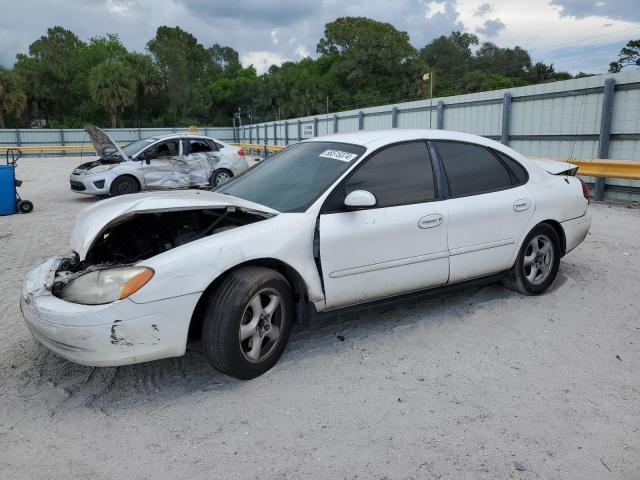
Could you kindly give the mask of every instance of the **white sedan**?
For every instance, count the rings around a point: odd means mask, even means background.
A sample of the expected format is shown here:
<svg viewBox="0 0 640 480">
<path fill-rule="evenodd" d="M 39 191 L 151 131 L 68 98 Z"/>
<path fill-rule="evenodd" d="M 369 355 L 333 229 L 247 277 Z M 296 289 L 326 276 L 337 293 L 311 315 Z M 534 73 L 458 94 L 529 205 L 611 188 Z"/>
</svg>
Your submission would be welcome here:
<svg viewBox="0 0 640 480">
<path fill-rule="evenodd" d="M 439 130 L 393 130 L 326 136 L 295 144 L 212 192 L 198 191 L 144 193 L 114 198 L 93 205 L 79 214 L 72 235 L 72 255 L 52 258 L 30 272 L 24 282 L 20 308 L 34 337 L 60 356 L 84 365 L 113 366 L 184 355 L 188 339 L 201 338 L 210 362 L 217 370 L 247 380 L 263 373 L 276 363 L 287 343 L 293 323 L 310 314 L 473 280 L 503 281 L 506 286 L 527 295 L 541 294 L 552 284 L 558 271 L 560 258 L 584 240 L 591 223 L 586 185 L 575 176 L 575 165 L 549 161 L 538 164 L 504 145 L 479 136 Z"/>
<path fill-rule="evenodd" d="M 135 141 L 126 145 L 121 148 L 106 132 L 93 125 L 86 125 L 86 130 L 99 158 L 96 160 L 84 163 L 75 168 L 69 177 L 71 190 L 78 193 L 93 195 L 108 195 L 115 196 L 134 193 L 143 190 L 161 190 L 208 186 L 218 186 L 249 168 L 249 163 L 242 148 L 234 147 L 218 140 L 198 135 L 182 133 L 151 137 Z"/>
</svg>

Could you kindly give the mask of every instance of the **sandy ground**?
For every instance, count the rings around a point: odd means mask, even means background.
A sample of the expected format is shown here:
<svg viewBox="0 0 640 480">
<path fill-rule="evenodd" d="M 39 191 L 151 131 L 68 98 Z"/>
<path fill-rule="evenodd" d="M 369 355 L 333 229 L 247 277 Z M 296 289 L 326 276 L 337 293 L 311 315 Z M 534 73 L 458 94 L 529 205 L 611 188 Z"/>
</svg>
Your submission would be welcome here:
<svg viewBox="0 0 640 480">
<path fill-rule="evenodd" d="M 640 208 L 630 205 L 592 204 L 594 223 L 586 242 L 562 260 L 559 278 L 550 292 L 540 297 L 523 297 L 495 285 L 416 299 L 326 318 L 307 329 L 297 328 L 280 363 L 263 377 L 245 383 L 218 374 L 207 363 L 197 344 L 182 358 L 125 367 L 93 370 L 59 359 L 31 339 L 17 307 L 21 282 L 28 270 L 50 256 L 68 251 L 69 233 L 76 212 L 97 200 L 70 193 L 66 176 L 79 159 L 23 159 L 17 173 L 25 181 L 22 194 L 35 202 L 35 213 L 0 218 L 0 478 L 5 479 L 137 478 L 249 479 L 347 478 L 404 479 L 640 479 Z"/>
</svg>

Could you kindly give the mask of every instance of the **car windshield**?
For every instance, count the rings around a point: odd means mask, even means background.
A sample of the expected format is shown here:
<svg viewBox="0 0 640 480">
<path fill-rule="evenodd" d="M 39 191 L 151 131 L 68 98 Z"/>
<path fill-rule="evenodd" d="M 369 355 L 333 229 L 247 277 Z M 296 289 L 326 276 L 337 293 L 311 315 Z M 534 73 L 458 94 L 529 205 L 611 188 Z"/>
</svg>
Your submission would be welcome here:
<svg viewBox="0 0 640 480">
<path fill-rule="evenodd" d="M 128 144 L 121 148 L 124 153 L 130 158 L 148 145 L 152 143 L 157 139 L 152 137 L 147 139 L 138 140 Z"/>
<path fill-rule="evenodd" d="M 303 212 L 343 173 L 364 153 L 365 147 L 351 144 L 334 142 L 314 142 L 296 144 L 265 160 L 231 181 L 214 190 L 264 205 L 282 212 Z"/>
</svg>

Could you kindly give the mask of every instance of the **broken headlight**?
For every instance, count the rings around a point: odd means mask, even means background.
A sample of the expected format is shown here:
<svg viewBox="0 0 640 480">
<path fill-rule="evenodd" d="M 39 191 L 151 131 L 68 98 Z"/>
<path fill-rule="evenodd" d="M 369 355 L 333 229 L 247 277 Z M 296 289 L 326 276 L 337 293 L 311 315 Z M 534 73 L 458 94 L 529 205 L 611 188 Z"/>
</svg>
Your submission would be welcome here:
<svg viewBox="0 0 640 480">
<path fill-rule="evenodd" d="M 92 271 L 75 278 L 62 288 L 59 297 L 64 300 L 75 303 L 93 305 L 110 303 L 127 297 L 139 290 L 153 277 L 154 271 L 146 267 L 125 267 Z"/>
</svg>

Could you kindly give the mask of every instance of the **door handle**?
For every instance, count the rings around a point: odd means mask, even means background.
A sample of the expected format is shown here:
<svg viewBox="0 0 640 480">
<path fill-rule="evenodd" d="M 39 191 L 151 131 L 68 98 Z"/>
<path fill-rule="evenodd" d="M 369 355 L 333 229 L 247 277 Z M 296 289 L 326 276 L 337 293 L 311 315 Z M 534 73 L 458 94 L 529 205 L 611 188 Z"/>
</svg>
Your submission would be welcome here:
<svg viewBox="0 0 640 480">
<path fill-rule="evenodd" d="M 530 200 L 526 198 L 516 200 L 513 205 L 513 209 L 517 212 L 524 211 L 528 210 L 530 208 L 531 204 Z"/>
<path fill-rule="evenodd" d="M 423 229 L 432 228 L 436 227 L 442 224 L 444 219 L 443 215 L 439 214 L 431 214 L 433 215 L 428 215 L 421 218 L 418 222 L 418 226 Z"/>
</svg>

